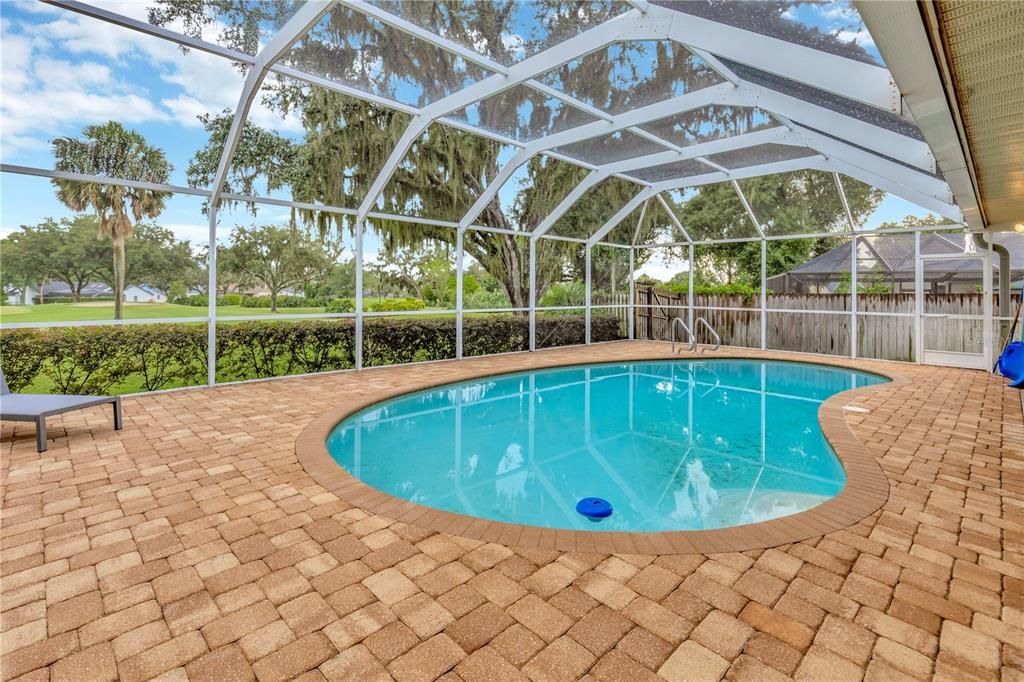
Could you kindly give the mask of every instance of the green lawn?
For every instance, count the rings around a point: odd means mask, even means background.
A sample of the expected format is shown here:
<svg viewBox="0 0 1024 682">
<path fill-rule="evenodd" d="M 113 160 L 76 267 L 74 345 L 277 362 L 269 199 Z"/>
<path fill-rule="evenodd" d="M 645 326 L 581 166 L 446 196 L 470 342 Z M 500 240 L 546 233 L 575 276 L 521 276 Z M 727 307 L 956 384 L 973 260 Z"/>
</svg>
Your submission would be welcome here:
<svg viewBox="0 0 1024 682">
<path fill-rule="evenodd" d="M 81 302 L 79 303 L 56 303 L 28 306 L 16 306 L 8 305 L 0 306 L 0 324 L 30 322 L 51 322 L 109 320 L 113 319 L 113 302 Z M 205 317 L 207 308 L 173 304 L 135 303 L 125 303 L 123 310 L 126 319 L 180 318 L 195 317 Z M 272 316 L 268 308 L 243 308 L 239 306 L 219 306 L 218 316 L 250 316 L 261 315 Z M 307 314 L 324 312 L 324 307 L 314 308 L 280 308 L 277 314 Z"/>
</svg>

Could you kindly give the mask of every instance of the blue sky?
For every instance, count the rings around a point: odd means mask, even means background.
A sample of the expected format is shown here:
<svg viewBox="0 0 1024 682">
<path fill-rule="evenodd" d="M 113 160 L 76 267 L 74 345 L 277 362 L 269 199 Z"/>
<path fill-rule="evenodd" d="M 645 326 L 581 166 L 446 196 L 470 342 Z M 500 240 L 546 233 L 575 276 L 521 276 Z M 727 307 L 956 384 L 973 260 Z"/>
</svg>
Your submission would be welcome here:
<svg viewBox="0 0 1024 682">
<path fill-rule="evenodd" d="M 185 171 L 189 158 L 205 144 L 206 136 L 196 116 L 235 107 L 242 84 L 242 75 L 225 59 L 193 51 L 185 54 L 174 44 L 30 0 L 5 0 L 0 3 L 0 40 L 2 44 L 0 157 L 7 163 L 52 169 L 50 142 L 54 137 L 77 134 L 85 125 L 117 120 L 142 133 L 152 143 L 163 149 L 175 167 L 171 182 L 185 186 Z M 44 218 L 70 215 L 55 199 L 48 180 L 3 173 L 0 235 L 9 233 L 22 224 L 35 224 Z M 159 220 L 183 239 L 205 244 L 207 229 L 199 198 L 175 197 Z M 801 5 L 793 10 L 794 18 L 811 25 L 836 28 L 851 23 L 847 3 L 828 3 L 820 6 Z M 301 134 L 302 127 L 296 118 L 283 118 L 257 101 L 249 120 L 293 137 Z M 122 1 L 94 3 L 134 18 L 145 19 L 146 2 Z M 900 218 L 913 210 L 897 200 L 885 202 L 872 222 Z M 288 219 L 288 210 L 265 206 L 260 209 L 259 222 L 278 222 Z M 239 210 L 221 220 L 225 234 L 235 223 L 253 220 Z M 514 200 L 515 176 L 500 197 L 507 207 Z M 874 49 L 866 33 L 858 39 L 867 49 Z M 371 255 L 379 246 L 372 238 L 366 246 Z M 211 26 L 207 39 L 213 40 L 218 28 Z"/>
</svg>

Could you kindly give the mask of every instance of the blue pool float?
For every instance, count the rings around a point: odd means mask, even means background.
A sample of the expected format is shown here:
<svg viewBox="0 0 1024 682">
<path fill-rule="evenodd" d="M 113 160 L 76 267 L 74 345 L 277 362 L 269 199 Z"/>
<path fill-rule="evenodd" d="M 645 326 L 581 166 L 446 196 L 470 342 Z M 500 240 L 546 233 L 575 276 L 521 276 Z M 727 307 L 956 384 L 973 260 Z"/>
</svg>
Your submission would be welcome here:
<svg viewBox="0 0 1024 682">
<path fill-rule="evenodd" d="M 1000 356 L 998 363 L 998 368 L 1001 374 L 1011 380 L 1009 386 L 1015 388 L 1024 389 L 1024 342 L 1017 341 L 1009 344 Z"/>
<path fill-rule="evenodd" d="M 598 520 L 609 517 L 612 513 L 612 505 L 607 501 L 601 498 L 593 497 L 587 497 L 579 500 L 576 506 L 576 511 L 591 520 Z"/>
</svg>

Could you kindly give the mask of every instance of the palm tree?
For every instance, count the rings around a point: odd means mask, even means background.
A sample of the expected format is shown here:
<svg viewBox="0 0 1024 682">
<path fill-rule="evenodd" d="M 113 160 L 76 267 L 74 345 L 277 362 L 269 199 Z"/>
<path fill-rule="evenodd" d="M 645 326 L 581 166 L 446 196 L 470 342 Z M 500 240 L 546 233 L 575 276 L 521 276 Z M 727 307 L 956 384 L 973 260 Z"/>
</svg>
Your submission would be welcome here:
<svg viewBox="0 0 1024 682">
<path fill-rule="evenodd" d="M 162 150 L 149 144 L 140 133 L 127 129 L 117 122 L 111 120 L 107 124 L 86 126 L 81 138 L 63 137 L 53 140 L 52 145 L 58 171 L 155 183 L 166 183 L 173 168 Z M 160 214 L 170 193 L 138 188 L 62 179 L 53 179 L 58 199 L 73 211 L 82 212 L 91 208 L 98 217 L 98 236 L 111 238 L 113 246 L 114 319 L 121 319 L 125 284 L 125 241 L 132 236 L 133 224 L 147 218 L 154 218 Z"/>
</svg>

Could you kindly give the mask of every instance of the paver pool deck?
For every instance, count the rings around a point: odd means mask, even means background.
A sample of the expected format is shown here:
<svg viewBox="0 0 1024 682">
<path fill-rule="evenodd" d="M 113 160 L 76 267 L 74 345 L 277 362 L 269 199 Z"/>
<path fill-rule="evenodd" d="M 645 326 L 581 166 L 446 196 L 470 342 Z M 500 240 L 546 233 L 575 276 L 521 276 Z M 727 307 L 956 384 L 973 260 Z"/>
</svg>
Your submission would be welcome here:
<svg viewBox="0 0 1024 682">
<path fill-rule="evenodd" d="M 48 453 L 36 454 L 32 424 L 3 423 L 0 551 L 2 679 L 59 680 L 520 680 L 773 680 L 1024 679 L 1024 421 L 1019 394 L 984 372 L 815 356 L 730 350 L 709 354 L 833 363 L 901 377 L 892 384 L 838 396 L 820 414 L 827 435 L 863 451 L 865 471 L 878 466 L 889 486 L 868 515 L 846 527 L 838 510 L 827 529 L 781 545 L 775 532 L 761 533 L 763 548 L 719 552 L 714 539 L 683 554 L 684 545 L 557 537 L 551 546 L 536 532 L 493 538 L 447 519 L 449 532 L 438 532 L 438 516 L 387 515 L 388 501 L 339 484 L 309 450 L 311 429 L 344 403 L 369 402 L 405 390 L 484 374 L 575 363 L 671 357 L 667 343 L 626 342 L 154 394 L 124 399 L 125 430 L 113 432 L 108 411 L 98 408 L 52 420 Z"/>
</svg>

